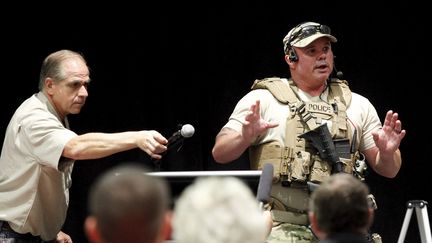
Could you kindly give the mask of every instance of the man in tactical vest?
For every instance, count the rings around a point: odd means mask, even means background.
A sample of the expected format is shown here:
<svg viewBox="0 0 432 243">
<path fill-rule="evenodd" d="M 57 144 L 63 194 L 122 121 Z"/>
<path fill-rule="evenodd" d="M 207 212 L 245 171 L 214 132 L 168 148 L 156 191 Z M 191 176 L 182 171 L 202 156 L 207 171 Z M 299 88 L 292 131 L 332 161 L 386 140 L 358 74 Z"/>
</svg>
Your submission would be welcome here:
<svg viewBox="0 0 432 243">
<path fill-rule="evenodd" d="M 265 163 L 271 163 L 275 166 L 270 206 L 275 224 L 268 239 L 268 243 L 283 242 L 316 242 L 317 240 L 309 228 L 307 213 L 311 185 L 316 185 L 332 174 L 341 172 L 352 173 L 362 180 L 366 161 L 373 170 L 384 177 L 394 178 L 401 167 L 401 157 L 399 146 L 406 133 L 396 112 L 388 111 L 382 125 L 374 107 L 367 98 L 350 91 L 347 81 L 329 77 L 333 70 L 334 55 L 330 45 L 338 40 L 331 34 L 328 26 L 312 22 L 306 22 L 298 25 L 289 31 L 283 40 L 284 45 L 285 61 L 290 67 L 291 79 L 272 77 L 255 81 L 252 86 L 252 90 L 239 101 L 228 121 L 218 134 L 212 152 L 214 159 L 219 163 L 228 163 L 238 158 L 248 149 L 252 169 L 261 169 Z"/>
</svg>

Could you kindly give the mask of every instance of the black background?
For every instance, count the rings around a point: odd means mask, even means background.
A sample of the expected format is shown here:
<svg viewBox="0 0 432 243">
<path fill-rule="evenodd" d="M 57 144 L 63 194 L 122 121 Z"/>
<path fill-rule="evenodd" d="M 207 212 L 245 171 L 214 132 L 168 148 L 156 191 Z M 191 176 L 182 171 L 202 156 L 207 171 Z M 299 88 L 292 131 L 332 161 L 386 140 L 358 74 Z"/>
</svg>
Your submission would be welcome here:
<svg viewBox="0 0 432 243">
<path fill-rule="evenodd" d="M 49 53 L 61 49 L 70 49 L 83 53 L 91 69 L 91 83 L 87 104 L 79 115 L 70 116 L 71 129 L 80 134 L 94 131 L 105 132 L 118 132 L 128 130 L 155 129 L 168 138 L 177 128 L 178 124 L 191 123 L 197 130 L 192 138 L 187 139 L 179 152 L 171 151 L 162 161 L 162 169 L 167 171 L 188 170 L 221 170 L 248 169 L 247 161 L 243 158 L 229 165 L 216 165 L 210 155 L 215 136 L 227 120 L 238 100 L 247 92 L 255 79 L 271 76 L 289 77 L 288 67 L 284 61 L 282 39 L 293 26 L 304 21 L 313 21 L 329 25 L 339 42 L 333 45 L 338 70 L 342 71 L 352 90 L 365 96 L 373 103 L 382 119 L 389 108 L 398 112 L 407 134 L 401 145 L 403 163 L 400 173 L 393 179 L 383 178 L 370 171 L 367 182 L 379 203 L 373 230 L 381 234 L 385 243 L 396 242 L 402 225 L 408 200 L 419 199 L 430 201 L 429 184 L 430 173 L 428 169 L 431 133 L 429 95 L 431 62 L 430 27 L 425 7 L 411 1 L 397 2 L 377 7 L 378 2 L 350 2 L 348 6 L 323 2 L 263 1 L 207 2 L 199 4 L 161 2 L 155 3 L 143 3 L 132 5 L 125 2 L 101 5 L 92 9 L 87 4 L 65 3 L 67 7 L 40 6 L 37 12 L 25 5 L 11 9 L 4 9 L 1 24 L 2 91 L 0 128 L 4 131 L 11 116 L 22 101 L 37 91 L 38 79 L 41 62 Z M 88 189 L 98 175 L 112 166 L 129 161 L 139 162 L 152 166 L 152 162 L 143 151 L 131 150 L 102 159 L 76 162 L 73 174 L 73 183 L 68 217 L 64 230 L 72 236 L 75 242 L 86 242 L 81 225 L 85 216 Z M 413 214 L 405 242 L 420 242 L 416 219 Z"/>
</svg>

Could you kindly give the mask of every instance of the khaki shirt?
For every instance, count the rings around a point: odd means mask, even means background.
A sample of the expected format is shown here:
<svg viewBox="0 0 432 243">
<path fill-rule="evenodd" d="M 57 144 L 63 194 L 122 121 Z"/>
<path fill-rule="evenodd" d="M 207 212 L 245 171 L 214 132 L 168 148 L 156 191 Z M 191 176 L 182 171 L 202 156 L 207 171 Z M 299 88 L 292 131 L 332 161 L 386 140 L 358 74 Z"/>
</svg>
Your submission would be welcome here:
<svg viewBox="0 0 432 243">
<path fill-rule="evenodd" d="M 7 128 L 0 159 L 0 220 L 7 221 L 14 231 L 25 234 L 29 232 L 35 236 L 39 236 L 44 240 L 50 240 L 55 239 L 65 221 L 69 200 L 69 189 L 71 185 L 71 175 L 74 161 L 60 157 L 65 144 L 77 134 L 69 130 L 67 119 L 63 123 L 43 93 L 39 92 L 22 103 L 13 116 Z"/>
<path fill-rule="evenodd" d="M 265 135 L 258 138 L 253 144 L 254 145 L 265 143 L 271 141 L 278 141 L 284 145 L 286 130 L 286 121 L 290 115 L 289 106 L 278 102 L 270 92 L 266 89 L 255 89 L 246 94 L 237 104 L 227 123 L 224 127 L 230 128 L 239 132 L 242 132 L 242 125 L 251 105 L 255 104 L 256 100 L 260 100 L 260 109 L 261 117 L 267 121 L 277 121 L 279 126 L 269 129 Z M 354 126 L 357 131 L 357 141 L 359 141 L 359 150 L 362 151 L 374 147 L 375 145 L 372 135 L 372 131 L 376 131 L 382 127 L 379 117 L 375 109 L 368 99 L 356 93 L 352 93 L 351 105 L 347 109 L 348 123 L 354 132 Z M 299 95 L 303 101 L 313 101 L 317 99 L 322 99 L 327 100 L 327 89 L 321 96 L 311 97 L 306 93 L 299 91 Z M 284 82 L 289 83 L 285 78 Z"/>
</svg>

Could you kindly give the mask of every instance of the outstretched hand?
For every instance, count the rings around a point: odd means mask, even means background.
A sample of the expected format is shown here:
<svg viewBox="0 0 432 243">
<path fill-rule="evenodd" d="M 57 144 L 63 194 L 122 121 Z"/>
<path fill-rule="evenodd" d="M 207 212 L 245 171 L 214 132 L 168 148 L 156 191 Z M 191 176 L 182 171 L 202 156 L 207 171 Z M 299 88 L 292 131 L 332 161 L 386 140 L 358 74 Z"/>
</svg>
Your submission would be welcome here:
<svg viewBox="0 0 432 243">
<path fill-rule="evenodd" d="M 381 152 L 392 152 L 396 151 L 399 147 L 401 141 L 406 134 L 406 130 L 402 130 L 402 124 L 400 120 L 398 120 L 398 114 L 391 110 L 387 112 L 384 123 L 382 129 L 379 130 L 372 133 L 375 143 L 378 148 Z"/>
<path fill-rule="evenodd" d="M 164 137 L 158 132 L 154 130 L 150 130 L 148 131 L 140 131 L 139 133 L 140 135 L 137 143 L 139 148 L 144 151 L 154 159 L 159 159 L 163 158 L 161 154 L 167 150 L 167 146 L 168 140 Z"/>
<path fill-rule="evenodd" d="M 265 121 L 261 116 L 260 113 L 260 101 L 258 100 L 257 99 L 256 103 L 251 106 L 248 113 L 245 117 L 245 122 L 244 120 L 242 131 L 243 137 L 247 140 L 251 142 L 256 139 L 259 135 L 264 134 L 269 128 L 273 128 L 279 125 L 278 122 Z"/>
</svg>

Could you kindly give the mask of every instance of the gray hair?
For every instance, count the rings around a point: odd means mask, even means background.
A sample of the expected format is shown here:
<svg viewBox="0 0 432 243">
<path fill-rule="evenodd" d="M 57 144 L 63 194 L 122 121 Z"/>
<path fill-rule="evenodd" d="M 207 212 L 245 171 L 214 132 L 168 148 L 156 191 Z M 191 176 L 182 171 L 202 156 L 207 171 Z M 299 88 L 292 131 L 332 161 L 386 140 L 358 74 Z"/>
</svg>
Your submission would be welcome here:
<svg viewBox="0 0 432 243">
<path fill-rule="evenodd" d="M 176 202 L 174 211 L 173 222 L 173 237 L 176 242 L 181 243 L 260 243 L 265 242 L 267 234 L 266 222 L 258 203 L 249 187 L 238 178 L 234 177 L 216 177 L 200 177 L 192 184 L 185 189 Z"/>
<path fill-rule="evenodd" d="M 46 78 L 51 77 L 55 82 L 59 82 L 67 77 L 63 70 L 61 66 L 64 60 L 73 57 L 77 57 L 81 59 L 85 64 L 86 62 L 84 56 L 80 53 L 69 50 L 59 50 L 47 56 L 44 60 L 42 64 L 40 73 L 39 78 L 39 90 L 42 91 L 44 87 L 44 82 Z"/>
</svg>

